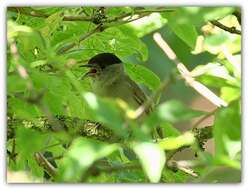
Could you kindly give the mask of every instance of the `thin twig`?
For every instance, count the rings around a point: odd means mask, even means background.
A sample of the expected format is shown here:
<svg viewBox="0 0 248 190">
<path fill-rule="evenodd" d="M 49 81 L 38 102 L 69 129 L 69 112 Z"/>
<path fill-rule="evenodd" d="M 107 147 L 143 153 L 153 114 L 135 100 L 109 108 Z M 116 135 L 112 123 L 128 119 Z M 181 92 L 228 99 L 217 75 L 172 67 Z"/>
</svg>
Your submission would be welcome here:
<svg viewBox="0 0 248 190">
<path fill-rule="evenodd" d="M 39 150 L 41 151 L 46 150 L 53 147 L 60 145 L 62 145 L 62 143 L 58 142 L 60 143 L 55 143 L 44 147 Z"/>
<path fill-rule="evenodd" d="M 36 154 L 34 155 L 37 162 L 49 175 L 54 176 L 55 176 L 57 172 L 55 167 L 39 152 L 38 153 L 34 153 Z"/>
<path fill-rule="evenodd" d="M 141 10 L 136 10 L 133 12 L 126 13 L 116 17 L 108 19 L 103 20 L 103 22 L 94 28 L 94 29 L 87 33 L 82 35 L 79 39 L 78 42 L 71 42 L 64 45 L 60 48 L 57 50 L 57 54 L 60 55 L 66 52 L 82 41 L 86 39 L 92 35 L 105 29 L 110 27 L 122 24 L 125 24 L 141 18 L 150 14 L 154 12 L 170 12 L 175 10 L 169 9 L 153 9 L 149 10 L 143 9 Z M 39 11 L 34 10 L 21 7 L 10 7 L 7 9 L 13 12 L 16 12 L 30 16 L 46 18 L 50 16 L 52 16 L 51 15 L 43 13 Z M 71 21 L 93 21 L 94 19 L 93 17 L 77 16 L 68 16 L 64 15 L 62 20 Z M 139 17 L 135 18 L 131 18 L 128 20 L 123 20 L 121 19 L 134 15 L 139 15 Z M 103 23 L 107 23 L 104 26 Z M 115 22 L 117 23 L 112 23 Z"/>
<path fill-rule="evenodd" d="M 139 163 L 135 163 L 133 164 L 126 164 L 122 165 L 106 166 L 96 166 L 96 168 L 102 172 L 106 172 L 108 173 L 121 171 L 126 170 L 130 170 L 141 169 L 141 165 Z"/>
<path fill-rule="evenodd" d="M 224 25 L 218 21 L 217 20 L 213 20 L 211 21 L 210 22 L 210 23 L 220 28 L 221 29 L 230 33 L 241 35 L 241 31 L 237 29 L 235 28 L 237 27 L 228 27 Z"/>
<path fill-rule="evenodd" d="M 80 37 L 77 43 L 75 42 L 71 42 L 64 45 L 60 48 L 57 50 L 57 54 L 59 55 L 64 53 L 66 52 L 82 41 L 86 39 L 97 32 L 101 30 L 99 29 L 103 26 L 101 24 L 99 25 L 89 32 L 85 34 L 84 34 L 81 36 Z"/>
<path fill-rule="evenodd" d="M 98 32 L 100 32 L 108 28 L 119 25 L 125 24 L 131 22 L 132 22 L 139 19 L 144 17 L 150 14 L 152 10 L 147 10 L 145 11 L 141 11 L 137 12 L 140 13 L 139 17 L 135 18 L 131 18 L 127 20 L 120 20 L 123 18 L 129 16 L 127 15 L 131 15 L 131 13 L 126 14 L 112 19 L 110 20 L 105 20 L 106 24 L 100 24 L 94 28 L 94 29 L 87 33 L 82 35 L 79 39 L 78 42 L 71 42 L 62 46 L 57 52 L 58 55 L 60 55 L 66 52 L 72 48 L 79 43 L 88 38 L 94 34 Z M 158 12 L 162 12 L 162 10 L 157 10 Z M 153 10 L 153 12 L 156 12 L 156 10 Z M 164 9 L 163 11 L 165 11 Z M 171 9 L 170 11 L 172 11 Z M 118 21 L 119 20 L 121 21 Z M 114 22 L 115 21 L 117 22 Z"/>
<path fill-rule="evenodd" d="M 172 81 L 171 77 L 168 79 L 164 79 L 166 80 L 162 81 L 160 85 L 153 95 L 148 98 L 147 101 L 146 101 L 140 106 L 136 109 L 134 114 L 133 118 L 136 119 L 140 118 L 146 111 L 147 110 L 151 107 L 152 107 L 152 104 L 154 104 L 159 96 L 168 86 L 171 82 Z"/>
<path fill-rule="evenodd" d="M 138 163 L 134 163 L 132 164 L 127 164 L 112 166 L 95 166 L 95 169 L 98 170 L 100 171 L 98 172 L 109 172 L 107 173 L 113 172 L 117 172 L 125 170 L 131 170 L 142 169 L 142 166 Z M 194 177 L 198 177 L 198 176 L 191 168 L 184 165 L 183 166 L 184 162 L 181 163 L 180 161 L 171 160 L 165 164 L 167 168 L 172 170 L 173 171 L 179 170 L 184 172 L 185 173 Z M 94 170 L 93 172 L 95 172 Z"/>
<path fill-rule="evenodd" d="M 45 158 L 49 161 L 52 161 L 60 159 L 62 159 L 64 155 L 58 155 L 60 156 L 49 157 Z"/>
<path fill-rule="evenodd" d="M 171 9 L 152 9 L 150 10 L 146 9 L 142 9 L 140 10 L 135 10 L 134 12 L 130 12 L 122 14 L 122 15 L 107 19 L 104 20 L 104 22 L 108 23 L 117 21 L 122 19 L 126 17 L 134 15 L 147 13 L 148 14 L 156 12 L 171 12 L 175 10 Z M 51 16 L 51 14 L 47 14 L 40 11 L 35 10 L 31 9 L 27 9 L 27 7 L 8 7 L 8 9 L 9 11 L 18 13 L 29 16 L 44 18 Z M 93 21 L 94 18 L 91 16 L 72 15 L 71 15 L 64 15 L 63 20 L 66 21 Z"/>
<path fill-rule="evenodd" d="M 218 109 L 217 107 L 216 109 L 215 109 L 212 111 L 208 113 L 200 119 L 192 126 L 192 130 L 193 130 L 199 126 L 199 124 L 200 124 L 205 120 L 214 114 L 215 114 Z"/>
<path fill-rule="evenodd" d="M 181 171 L 194 177 L 198 177 L 198 176 L 192 169 L 181 164 L 180 165 L 180 161 L 170 160 L 171 161 L 167 162 L 167 167 L 174 171 L 180 170 Z"/>
<path fill-rule="evenodd" d="M 8 11 L 15 12 L 28 16 L 43 18 L 47 18 L 47 17 L 51 16 L 51 14 L 47 14 L 36 10 L 28 9 L 27 11 L 27 8 L 23 7 L 8 7 Z M 65 15 L 63 18 L 64 21 L 92 21 L 92 17 L 86 16 L 77 16 L 79 15 L 73 16 L 74 15 L 69 16 Z"/>
<path fill-rule="evenodd" d="M 13 138 L 13 143 L 12 141 L 13 145 L 12 143 L 12 149 L 10 155 L 10 159 L 12 159 L 15 163 L 16 159 L 16 154 L 17 156 L 16 149 L 16 138 Z"/>
<path fill-rule="evenodd" d="M 185 149 L 191 147 L 189 146 L 183 146 L 179 148 L 174 150 L 168 151 L 166 154 L 166 162 L 169 162 L 176 153 L 181 151 Z"/>
<path fill-rule="evenodd" d="M 152 13 L 170 12 L 175 11 L 172 9 L 152 9 L 150 10 L 146 9 L 142 9 L 140 10 L 136 10 L 133 12 L 126 13 L 115 17 L 113 18 L 107 19 L 104 21 L 109 23 L 111 22 L 115 22 L 124 18 L 131 16 L 137 15 L 139 14 L 144 15 L 148 15 Z"/>
</svg>

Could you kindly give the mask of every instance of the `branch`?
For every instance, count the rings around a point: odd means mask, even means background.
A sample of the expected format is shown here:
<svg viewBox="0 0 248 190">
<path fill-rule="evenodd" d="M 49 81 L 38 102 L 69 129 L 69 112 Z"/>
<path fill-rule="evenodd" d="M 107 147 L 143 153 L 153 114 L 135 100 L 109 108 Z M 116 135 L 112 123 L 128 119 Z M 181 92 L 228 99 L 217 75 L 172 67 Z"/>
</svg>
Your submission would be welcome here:
<svg viewBox="0 0 248 190">
<path fill-rule="evenodd" d="M 162 37 L 160 33 L 155 33 L 153 36 L 153 37 L 155 41 L 158 45 L 164 52 L 171 61 L 174 62 L 182 78 L 185 80 L 186 84 L 187 84 L 195 90 L 201 95 L 207 99 L 215 105 L 219 107 L 222 106 L 226 107 L 227 105 L 227 103 L 223 100 L 217 96 L 203 84 L 195 80 L 192 74 L 191 73 L 182 62 L 179 61 L 175 53 L 174 52 Z"/>
<path fill-rule="evenodd" d="M 149 10 L 145 9 L 140 9 L 142 10 L 135 10 L 135 11 L 123 14 L 122 15 L 107 19 L 104 20 L 104 22 L 108 23 L 117 21 L 126 17 L 135 15 L 140 14 L 149 14 L 155 12 L 171 12 L 175 10 L 171 9 L 153 9 Z M 25 7 L 8 7 L 8 10 L 12 12 L 20 13 L 24 15 L 36 17 L 45 18 L 46 18 L 52 15 L 48 14 L 29 8 Z M 68 15 L 64 15 L 63 21 L 92 21 L 93 23 L 94 17 L 90 16 Z"/>
<path fill-rule="evenodd" d="M 174 171 L 180 170 L 181 171 L 194 177 L 198 177 L 198 174 L 194 172 L 191 168 L 186 166 L 179 161 L 171 160 L 167 163 L 167 167 Z"/>
<path fill-rule="evenodd" d="M 106 19 L 105 22 L 109 22 L 108 23 L 117 21 L 127 17 L 137 15 L 139 14 L 147 16 L 148 15 L 152 13 L 156 13 L 157 11 L 157 13 L 166 12 L 172 12 L 175 10 L 171 9 L 152 9 L 150 10 L 146 9 L 142 9 L 140 10 L 136 10 L 132 12 L 126 13 L 119 16 L 113 17 L 115 18 Z"/>
<path fill-rule="evenodd" d="M 200 119 L 192 126 L 192 130 L 193 130 L 199 126 L 199 124 L 200 124 L 205 120 L 211 116 L 215 114 L 218 109 L 217 107 L 216 109 L 215 109 L 212 111 L 208 113 Z"/>
<path fill-rule="evenodd" d="M 241 31 L 236 29 L 236 27 L 228 27 L 224 25 L 216 20 L 212 20 L 214 21 L 210 21 L 210 23 L 220 28 L 221 29 L 230 33 L 241 35 Z"/>
<path fill-rule="evenodd" d="M 171 82 L 172 80 L 171 76 L 169 79 L 164 79 L 166 80 L 162 81 L 160 85 L 153 95 L 147 99 L 148 100 L 144 102 L 141 106 L 136 109 L 134 115 L 133 114 L 133 119 L 137 119 L 141 117 L 145 112 L 146 111 L 150 109 L 148 108 L 151 108 L 153 103 L 157 101 L 156 100 L 159 96 L 168 86 Z"/>
<path fill-rule="evenodd" d="M 170 12 L 174 10 L 170 9 L 153 9 L 149 10 L 144 9 L 140 10 L 136 10 L 133 12 L 126 13 L 116 17 L 107 19 L 103 19 L 101 23 L 88 33 L 84 34 L 80 37 L 78 42 L 71 42 L 62 46 L 62 47 L 57 50 L 57 54 L 60 55 L 66 52 L 75 46 L 77 43 L 82 41 L 86 39 L 92 35 L 105 29 L 110 27 L 122 24 L 125 24 L 141 18 L 150 14 L 154 12 Z M 42 12 L 25 7 L 9 7 L 8 10 L 14 12 L 20 13 L 29 16 L 44 18 L 51 16 L 50 14 L 42 13 Z M 89 21 L 94 22 L 94 16 L 73 16 L 64 15 L 63 20 L 66 21 Z M 121 20 L 124 18 L 129 17 L 127 16 L 131 16 L 130 20 Z M 136 18 L 131 18 L 135 15 L 140 15 Z M 104 25 L 103 27 L 103 23 L 107 23 Z M 113 22 L 118 22 L 116 23 Z"/>
<path fill-rule="evenodd" d="M 114 166 L 94 166 L 90 172 L 93 173 L 106 172 L 108 173 L 113 172 L 117 172 L 125 170 L 131 170 L 142 169 L 142 166 L 138 163 L 129 163 L 127 164 L 122 164 Z M 198 177 L 198 176 L 189 166 L 185 165 L 185 162 L 176 161 L 174 160 L 170 160 L 170 161 L 166 163 L 166 167 L 171 170 L 174 171 L 180 170 L 181 171 L 185 173 L 194 177 Z"/>
<path fill-rule="evenodd" d="M 34 154 L 36 162 L 51 176 L 55 176 L 57 172 L 53 165 L 39 152 L 37 153 L 35 153 L 35 156 Z"/>
<path fill-rule="evenodd" d="M 80 37 L 78 42 L 71 42 L 61 47 L 57 52 L 58 55 L 60 55 L 66 52 L 72 48 L 79 43 L 88 38 L 94 34 L 98 32 L 100 32 L 106 29 L 111 27 L 128 23 L 136 20 L 148 15 L 153 12 L 157 12 L 174 11 L 170 9 L 155 9 L 153 10 L 139 10 L 129 13 L 124 14 L 110 19 L 103 20 L 103 23 L 100 24 L 88 33 L 84 34 Z M 138 17 L 134 18 L 131 17 L 130 19 L 126 20 L 121 20 L 124 18 L 129 16 L 138 15 L 136 14 L 140 14 Z M 106 24 L 103 24 L 104 23 Z"/>
<path fill-rule="evenodd" d="M 80 36 L 79 40 L 76 44 L 76 42 L 71 42 L 64 45 L 60 48 L 57 50 L 57 54 L 60 55 L 66 52 L 82 41 L 88 38 L 92 35 L 96 33 L 101 30 L 102 26 L 102 24 L 99 24 L 99 25 L 89 32 Z"/>
<path fill-rule="evenodd" d="M 101 171 L 99 172 L 105 172 L 109 173 L 122 171 L 125 170 L 131 170 L 140 169 L 142 168 L 140 164 L 138 163 L 132 163 L 130 164 L 126 164 L 111 166 L 96 166 L 96 169 L 99 170 Z"/>
<path fill-rule="evenodd" d="M 48 18 L 48 17 L 52 15 L 48 14 L 35 10 L 31 9 L 32 8 L 28 9 L 24 7 L 8 7 L 8 11 L 19 13 L 24 15 L 29 16 L 44 18 Z M 92 17 L 84 16 L 75 16 L 71 15 L 73 16 L 64 16 L 63 19 L 65 21 L 92 21 Z"/>
</svg>

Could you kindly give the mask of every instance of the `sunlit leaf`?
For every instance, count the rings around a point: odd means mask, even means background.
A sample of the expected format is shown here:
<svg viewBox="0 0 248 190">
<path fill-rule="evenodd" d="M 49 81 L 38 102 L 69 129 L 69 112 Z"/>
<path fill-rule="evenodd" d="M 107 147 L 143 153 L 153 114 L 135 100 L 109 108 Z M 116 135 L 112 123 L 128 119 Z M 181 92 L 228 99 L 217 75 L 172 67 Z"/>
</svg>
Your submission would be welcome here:
<svg viewBox="0 0 248 190">
<path fill-rule="evenodd" d="M 118 149 L 118 147 L 116 144 L 108 145 L 104 143 L 90 139 L 80 137 L 74 140 L 68 151 L 65 155 L 58 169 L 58 174 L 57 178 L 63 181 L 68 182 L 76 182 L 80 181 L 86 171 L 94 162 L 95 161 L 107 156 Z"/>
<path fill-rule="evenodd" d="M 241 94 L 241 90 L 240 88 L 230 87 L 222 87 L 221 90 L 221 98 L 228 102 L 231 102 L 240 98 Z"/>
<path fill-rule="evenodd" d="M 106 99 L 102 99 L 96 96 L 95 94 L 88 92 L 83 95 L 83 97 L 86 101 L 89 112 L 94 120 L 99 122 L 105 125 L 111 129 L 118 135 L 125 136 L 128 134 L 126 128 L 124 128 L 123 123 L 123 117 L 120 110 L 115 102 Z"/>
<path fill-rule="evenodd" d="M 59 11 L 51 15 L 47 18 L 46 18 L 45 22 L 45 26 L 44 27 L 40 29 L 40 31 L 44 38 L 51 38 L 49 37 L 53 34 L 52 33 L 56 31 L 56 30 L 60 25 L 63 19 L 63 15 L 61 11 Z"/>
<path fill-rule="evenodd" d="M 240 140 L 241 134 L 241 117 L 239 101 L 235 101 L 226 108 L 223 108 L 218 111 L 215 117 L 215 121 L 213 131 L 216 147 L 216 154 L 220 156 L 221 155 L 225 155 L 227 152 L 225 145 L 225 141 L 227 137 L 229 140 L 236 141 Z"/>
<path fill-rule="evenodd" d="M 188 132 L 186 133 L 181 135 L 177 137 L 170 137 L 159 140 L 159 142 L 158 143 L 161 148 L 165 150 L 170 150 L 177 149 L 183 146 L 187 146 L 192 145 L 195 141 L 194 135 L 192 133 Z"/>
<path fill-rule="evenodd" d="M 144 142 L 142 143 L 138 143 L 134 145 L 134 151 L 137 155 L 139 159 L 146 174 L 151 182 L 155 183 L 159 182 L 163 168 L 164 168 L 165 162 L 166 161 L 165 152 L 157 145 L 152 143 Z"/>
</svg>

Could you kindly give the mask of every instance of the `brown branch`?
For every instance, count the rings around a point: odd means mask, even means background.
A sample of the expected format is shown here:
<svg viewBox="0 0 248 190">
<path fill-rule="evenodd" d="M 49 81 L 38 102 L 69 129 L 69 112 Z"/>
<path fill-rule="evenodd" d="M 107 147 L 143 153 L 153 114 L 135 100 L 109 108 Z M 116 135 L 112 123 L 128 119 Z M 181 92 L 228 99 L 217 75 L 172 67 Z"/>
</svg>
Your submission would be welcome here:
<svg viewBox="0 0 248 190">
<path fill-rule="evenodd" d="M 153 12 L 157 12 L 174 11 L 170 9 L 163 10 L 157 9 L 154 10 L 139 10 L 133 13 L 127 13 L 111 19 L 103 21 L 107 24 L 104 24 L 102 23 L 89 32 L 85 34 L 82 35 L 79 39 L 77 43 L 75 42 L 71 42 L 67 44 L 66 44 L 60 48 L 59 49 L 57 52 L 58 55 L 62 54 L 66 52 L 82 41 L 88 38 L 94 34 L 98 32 L 100 32 L 106 29 L 111 27 L 128 23 L 136 20 L 148 15 Z M 127 20 L 121 20 L 121 19 L 134 14 L 141 14 L 136 18 L 131 18 Z M 118 21 L 119 20 L 121 21 Z M 114 23 L 115 22 L 117 23 Z"/>
<path fill-rule="evenodd" d="M 126 13 L 116 17 L 108 19 L 103 19 L 101 23 L 94 28 L 94 29 L 87 33 L 82 35 L 79 39 L 78 42 L 71 42 L 64 45 L 60 48 L 57 50 L 57 54 L 60 55 L 66 52 L 75 46 L 82 41 L 86 39 L 92 35 L 105 29 L 110 27 L 122 24 L 125 24 L 141 18 L 150 14 L 154 12 L 170 12 L 174 10 L 170 9 L 155 9 L 149 10 L 143 9 L 141 10 L 137 10 L 133 12 Z M 50 14 L 47 14 L 33 9 L 28 7 L 9 7 L 8 10 L 14 12 L 15 12 L 29 16 L 39 17 L 42 18 L 46 18 L 50 16 Z M 94 22 L 94 16 L 91 17 L 87 16 L 88 17 L 82 16 L 72 16 L 64 15 L 63 18 L 64 21 L 90 21 Z M 127 20 L 121 20 L 124 18 L 129 16 L 131 16 L 131 18 Z M 132 18 L 133 15 L 140 15 L 136 18 Z M 103 23 L 107 23 L 104 25 L 103 27 Z"/>
<path fill-rule="evenodd" d="M 111 22 L 115 22 L 124 18 L 131 16 L 137 15 L 139 14 L 147 16 L 148 15 L 152 13 L 170 12 L 175 11 L 172 9 L 153 9 L 149 10 L 145 9 L 140 9 L 142 10 L 136 10 L 133 12 L 126 13 L 115 17 L 113 18 L 107 19 L 104 21 L 109 23 Z"/>
<path fill-rule="evenodd" d="M 168 79 L 163 80 L 160 85 L 153 95 L 147 99 L 148 100 L 143 103 L 145 104 L 143 104 L 135 110 L 135 112 L 133 116 L 133 119 L 137 119 L 141 117 L 147 110 L 152 107 L 152 104 L 154 104 L 159 96 L 169 85 L 172 81 L 172 78 L 171 77 Z"/>
<path fill-rule="evenodd" d="M 210 23 L 220 28 L 221 29 L 230 33 L 241 35 L 241 31 L 236 29 L 236 27 L 228 27 L 224 25 L 218 21 L 216 20 L 212 20 L 214 21 L 210 21 Z"/>
<path fill-rule="evenodd" d="M 32 8 L 22 7 L 8 7 L 8 11 L 19 13 L 27 16 L 31 16 L 35 17 L 46 18 L 52 15 L 48 14 L 35 10 L 31 9 Z M 92 17 L 86 16 L 69 16 L 65 15 L 63 18 L 64 21 L 92 21 Z"/>
<path fill-rule="evenodd" d="M 140 9 L 142 10 L 135 10 L 134 12 L 130 12 L 111 18 L 103 20 L 103 21 L 107 23 L 114 22 L 129 16 L 140 14 L 149 14 L 155 12 L 171 12 L 175 10 L 171 9 L 153 9 L 149 10 L 145 9 Z M 9 11 L 18 13 L 29 16 L 44 18 L 51 16 L 52 15 L 48 14 L 26 7 L 8 7 L 8 9 Z M 63 21 L 92 21 L 93 23 L 94 17 L 90 16 L 68 15 L 64 15 Z"/>
<path fill-rule="evenodd" d="M 195 79 L 191 73 L 186 67 L 177 57 L 175 53 L 166 42 L 162 37 L 160 33 L 155 33 L 153 36 L 154 40 L 158 45 L 164 52 L 171 61 L 175 63 L 176 66 L 178 71 L 181 76 L 185 81 L 187 85 L 191 87 L 201 95 L 215 105 L 219 107 L 222 106 L 226 107 L 228 104 L 222 99 L 217 96 L 203 84 L 195 80 Z"/>
</svg>

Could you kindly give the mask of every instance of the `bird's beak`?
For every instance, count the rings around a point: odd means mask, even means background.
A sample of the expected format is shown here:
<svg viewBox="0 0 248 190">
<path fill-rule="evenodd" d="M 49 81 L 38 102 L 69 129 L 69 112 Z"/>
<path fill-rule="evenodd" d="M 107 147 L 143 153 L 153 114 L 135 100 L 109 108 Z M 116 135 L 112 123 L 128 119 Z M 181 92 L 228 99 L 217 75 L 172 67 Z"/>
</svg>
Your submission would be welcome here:
<svg viewBox="0 0 248 190">
<path fill-rule="evenodd" d="M 81 77 L 80 76 L 80 80 L 84 80 L 86 78 L 90 76 L 94 76 L 96 73 L 96 69 L 94 65 L 90 64 L 87 64 L 79 66 L 82 67 L 86 67 L 91 69 L 85 74 Z"/>
<path fill-rule="evenodd" d="M 95 66 L 92 64 L 86 64 L 82 65 L 79 67 L 84 67 L 91 68 Z"/>
</svg>

